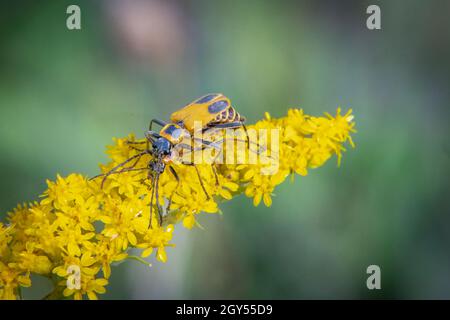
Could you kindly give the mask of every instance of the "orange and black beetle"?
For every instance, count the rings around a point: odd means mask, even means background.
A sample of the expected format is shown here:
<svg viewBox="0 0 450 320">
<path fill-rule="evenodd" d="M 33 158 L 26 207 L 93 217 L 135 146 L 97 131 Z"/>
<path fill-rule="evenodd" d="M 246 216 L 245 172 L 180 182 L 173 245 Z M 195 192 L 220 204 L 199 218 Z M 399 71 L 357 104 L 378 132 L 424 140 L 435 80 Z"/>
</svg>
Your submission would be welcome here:
<svg viewBox="0 0 450 320">
<path fill-rule="evenodd" d="M 106 173 L 95 177 L 103 176 L 102 187 L 108 175 L 132 171 L 144 170 L 148 170 L 148 177 L 152 183 L 152 190 L 150 206 L 150 222 L 152 219 L 152 214 L 154 198 L 158 199 L 158 188 L 159 176 L 165 171 L 166 165 L 179 183 L 179 177 L 172 165 L 174 160 L 173 155 L 173 150 L 176 146 L 191 148 L 190 145 L 186 145 L 182 143 L 183 139 L 191 137 L 195 130 L 194 125 L 196 121 L 201 121 L 201 131 L 219 128 L 229 128 L 231 129 L 241 127 L 246 131 L 244 124 L 245 118 L 240 115 L 232 106 L 230 101 L 225 95 L 218 93 L 213 94 L 208 94 L 197 99 L 171 115 L 171 124 L 157 119 L 152 119 L 149 126 L 149 130 L 145 132 L 146 142 L 135 142 L 129 141 L 128 144 L 147 144 L 146 150 L 138 149 L 140 152 L 119 164 Z M 149 162 L 147 167 L 143 168 L 135 168 L 141 157 L 146 154 L 150 154 L 152 158 Z M 210 197 L 205 188 L 197 166 L 193 163 L 182 163 L 187 165 L 191 165 L 195 167 L 202 188 L 208 199 Z M 202 147 L 213 147 L 218 148 L 216 144 L 209 141 L 201 141 Z M 162 209 L 157 200 L 156 202 L 158 209 L 160 225 L 162 221 Z M 159 132 L 153 131 L 151 126 L 155 123 L 162 127 Z M 212 168 L 218 184 L 217 174 L 213 166 Z M 128 168 L 124 166 L 134 161 Z M 170 207 L 171 200 L 170 198 L 168 207 Z"/>
</svg>

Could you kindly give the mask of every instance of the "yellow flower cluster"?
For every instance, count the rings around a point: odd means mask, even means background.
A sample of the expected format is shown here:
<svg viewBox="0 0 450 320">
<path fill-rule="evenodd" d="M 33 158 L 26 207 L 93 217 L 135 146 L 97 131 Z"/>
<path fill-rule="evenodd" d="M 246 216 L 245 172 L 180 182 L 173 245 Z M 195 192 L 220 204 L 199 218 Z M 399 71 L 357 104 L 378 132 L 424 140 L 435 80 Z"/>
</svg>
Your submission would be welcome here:
<svg viewBox="0 0 450 320">
<path fill-rule="evenodd" d="M 169 246 L 175 224 L 181 221 L 187 229 L 197 224 L 196 216 L 202 212 L 217 213 L 219 201 L 228 200 L 241 193 L 252 198 L 256 207 L 262 200 L 267 207 L 272 203 L 271 196 L 275 186 L 283 182 L 290 174 L 306 175 L 309 168 L 319 167 L 335 153 L 340 161 L 343 145 L 347 141 L 353 146 L 350 134 L 355 131 L 351 111 L 341 116 L 339 108 L 336 116 L 314 117 L 306 115 L 300 109 L 290 109 L 286 118 L 272 119 L 267 113 L 265 118 L 248 129 L 278 129 L 278 153 L 273 153 L 270 133 L 264 143 L 259 142 L 269 157 L 278 162 L 278 170 L 272 174 L 263 173 L 264 164 L 215 164 L 216 174 L 209 163 L 197 165 L 207 194 L 203 190 L 194 167 L 181 164 L 173 165 L 179 177 L 179 183 L 168 169 L 160 175 L 158 202 L 165 212 L 162 225 L 159 224 L 156 205 L 150 217 L 151 190 L 147 167 L 152 156 L 146 154 L 136 160 L 133 170 L 109 175 L 102 186 L 102 178 L 90 180 L 80 174 L 72 174 L 64 178 L 58 175 L 56 181 L 47 181 L 48 189 L 43 193 L 41 201 L 19 206 L 8 214 L 8 224 L 0 224 L 0 299 L 20 299 L 20 288 L 31 286 L 30 273 L 48 276 L 54 283 L 54 290 L 46 298 L 60 298 L 64 297 L 97 299 L 97 294 L 103 294 L 111 274 L 111 265 L 127 259 L 134 259 L 151 265 L 143 259 L 155 252 L 156 260 L 165 262 L 167 257 L 165 248 Z M 105 173 L 145 148 L 145 144 L 130 144 L 129 142 L 142 142 L 131 135 L 122 139 L 115 139 L 115 144 L 107 149 L 111 162 L 101 166 L 101 171 Z M 139 250 L 140 256 L 130 256 L 130 247 Z M 74 265 L 79 272 L 73 272 Z"/>
</svg>

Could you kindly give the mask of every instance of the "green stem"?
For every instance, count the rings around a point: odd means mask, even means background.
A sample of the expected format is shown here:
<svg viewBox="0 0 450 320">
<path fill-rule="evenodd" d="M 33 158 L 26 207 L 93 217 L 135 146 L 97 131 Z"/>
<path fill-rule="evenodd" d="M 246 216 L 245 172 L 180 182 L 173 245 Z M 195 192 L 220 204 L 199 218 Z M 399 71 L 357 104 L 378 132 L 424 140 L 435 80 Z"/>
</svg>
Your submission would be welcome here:
<svg viewBox="0 0 450 320">
<path fill-rule="evenodd" d="M 137 261 L 144 264 L 145 265 L 149 267 L 152 267 L 152 264 L 145 260 L 140 257 L 131 255 L 129 257 L 128 255 L 126 259 L 136 260 Z"/>
</svg>

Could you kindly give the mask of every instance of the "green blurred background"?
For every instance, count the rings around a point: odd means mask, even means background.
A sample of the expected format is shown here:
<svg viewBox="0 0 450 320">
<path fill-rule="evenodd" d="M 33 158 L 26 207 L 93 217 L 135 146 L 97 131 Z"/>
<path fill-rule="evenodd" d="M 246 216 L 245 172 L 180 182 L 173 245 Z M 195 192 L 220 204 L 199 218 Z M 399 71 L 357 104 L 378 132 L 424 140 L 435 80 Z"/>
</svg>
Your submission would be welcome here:
<svg viewBox="0 0 450 320">
<path fill-rule="evenodd" d="M 353 108 L 358 131 L 354 138 L 357 148 L 346 153 L 338 170 L 334 158 L 323 167 L 278 188 L 272 208 L 253 207 L 251 199 L 240 197 L 222 205 L 224 216 L 203 214 L 199 221 L 206 229 L 187 230 L 178 225 L 166 265 L 155 261 L 151 269 L 129 261 L 114 268 L 108 292 L 103 298 L 252 298 L 256 299 L 305 298 L 450 298 L 449 104 L 450 46 L 450 1 L 207 1 L 2 1 L 0 7 L 0 219 L 19 202 L 34 200 L 46 187 L 45 180 L 75 172 L 91 175 L 98 173 L 98 164 L 107 160 L 104 150 L 113 136 L 120 137 L 132 132 L 141 136 L 152 117 L 167 119 L 171 112 L 204 93 L 224 92 L 252 124 L 268 111 L 275 116 L 283 116 L 289 107 L 301 107 L 309 114 L 334 113 L 336 107 Z M 82 30 L 69 31 L 66 27 L 66 8 L 70 3 L 81 6 Z M 371 31 L 366 28 L 366 9 L 371 3 L 381 6 L 382 30 Z M 380 265 L 382 290 L 369 291 L 366 287 L 366 267 L 372 264 Z M 36 286 L 25 291 L 25 298 L 41 297 L 49 284 L 35 277 Z"/>
</svg>

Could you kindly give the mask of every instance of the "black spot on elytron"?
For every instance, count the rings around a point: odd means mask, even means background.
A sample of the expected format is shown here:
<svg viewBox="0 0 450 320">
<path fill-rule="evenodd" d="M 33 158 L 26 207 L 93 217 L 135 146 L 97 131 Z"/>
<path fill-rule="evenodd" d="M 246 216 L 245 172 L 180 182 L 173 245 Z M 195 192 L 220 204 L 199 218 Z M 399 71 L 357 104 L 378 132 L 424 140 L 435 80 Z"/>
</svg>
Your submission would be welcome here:
<svg viewBox="0 0 450 320">
<path fill-rule="evenodd" d="M 173 125 L 169 125 L 165 130 L 166 133 L 176 139 L 179 138 L 182 132 L 180 129 Z"/>
<path fill-rule="evenodd" d="M 220 112 L 226 109 L 228 106 L 229 105 L 227 101 L 225 100 L 220 100 L 216 102 L 215 102 L 208 107 L 208 111 L 212 114 L 215 114 Z"/>
<path fill-rule="evenodd" d="M 195 102 L 195 103 L 199 103 L 200 104 L 205 103 L 209 101 L 210 101 L 217 96 L 219 95 L 216 94 L 211 94 L 207 95 L 203 97 L 202 97 Z"/>
</svg>

